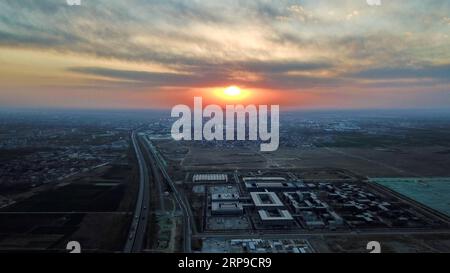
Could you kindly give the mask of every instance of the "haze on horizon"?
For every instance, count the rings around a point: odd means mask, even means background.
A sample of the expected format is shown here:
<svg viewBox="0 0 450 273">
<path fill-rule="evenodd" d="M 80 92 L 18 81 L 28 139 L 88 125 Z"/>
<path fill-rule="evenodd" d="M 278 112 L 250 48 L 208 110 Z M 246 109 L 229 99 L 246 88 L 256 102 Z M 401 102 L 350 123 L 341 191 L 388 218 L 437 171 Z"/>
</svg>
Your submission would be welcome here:
<svg viewBox="0 0 450 273">
<path fill-rule="evenodd" d="M 235 85 L 251 92 L 252 103 L 281 104 L 283 108 L 305 109 L 328 108 L 450 108 L 450 1 L 384 0 L 379 7 L 369 6 L 365 0 L 322 1 L 314 0 L 243 1 L 173 0 L 150 1 L 83 0 L 80 7 L 69 7 L 64 0 L 5 0 L 0 2 L 0 107 L 117 108 L 168 108 L 180 103 L 189 103 L 195 95 L 208 96 L 217 89 Z"/>
</svg>

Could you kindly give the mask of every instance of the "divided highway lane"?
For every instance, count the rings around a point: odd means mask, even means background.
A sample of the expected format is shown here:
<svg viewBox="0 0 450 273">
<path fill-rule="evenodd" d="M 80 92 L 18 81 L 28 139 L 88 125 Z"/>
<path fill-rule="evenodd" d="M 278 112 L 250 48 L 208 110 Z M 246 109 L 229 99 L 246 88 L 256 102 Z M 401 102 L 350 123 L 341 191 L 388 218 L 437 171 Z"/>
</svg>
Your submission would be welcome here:
<svg viewBox="0 0 450 273">
<path fill-rule="evenodd" d="M 144 137 L 146 144 L 150 151 L 150 156 L 151 164 L 157 163 L 157 166 L 163 175 L 163 176 L 168 183 L 174 194 L 176 200 L 182 210 L 183 216 L 183 233 L 184 239 L 183 248 L 183 252 L 190 253 L 192 250 L 191 240 L 192 236 L 192 223 L 193 225 L 192 219 L 194 219 L 188 203 L 186 199 L 181 195 L 170 176 L 168 174 L 162 163 L 159 159 L 153 146 L 149 140 Z"/>
<path fill-rule="evenodd" d="M 136 130 L 132 132 L 132 142 L 138 162 L 139 166 L 139 189 L 138 196 L 132 222 L 128 236 L 127 241 L 124 248 L 124 252 L 126 253 L 141 252 L 143 244 L 147 227 L 148 217 L 148 211 L 147 207 L 150 201 L 149 182 L 148 168 L 147 167 L 140 147 Z"/>
</svg>

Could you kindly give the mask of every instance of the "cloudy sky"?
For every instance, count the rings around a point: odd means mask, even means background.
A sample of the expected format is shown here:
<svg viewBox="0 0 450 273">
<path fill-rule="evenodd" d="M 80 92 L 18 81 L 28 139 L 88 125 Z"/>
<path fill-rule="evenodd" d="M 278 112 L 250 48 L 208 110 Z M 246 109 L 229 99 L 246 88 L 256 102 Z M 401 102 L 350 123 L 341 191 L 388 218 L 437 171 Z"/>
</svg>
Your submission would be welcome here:
<svg viewBox="0 0 450 273">
<path fill-rule="evenodd" d="M 272 0 L 251 1 L 205 0 L 146 0 L 82 0 L 82 6 L 68 6 L 65 0 L 0 0 L 0 106 L 40 107 L 125 108 L 163 108 L 190 101 L 197 95 L 211 97 L 215 90 L 236 84 L 250 93 L 251 103 L 281 104 L 285 108 L 436 108 L 450 108 L 450 0 L 382 0 L 382 6 L 369 6 L 365 0 Z"/>
</svg>

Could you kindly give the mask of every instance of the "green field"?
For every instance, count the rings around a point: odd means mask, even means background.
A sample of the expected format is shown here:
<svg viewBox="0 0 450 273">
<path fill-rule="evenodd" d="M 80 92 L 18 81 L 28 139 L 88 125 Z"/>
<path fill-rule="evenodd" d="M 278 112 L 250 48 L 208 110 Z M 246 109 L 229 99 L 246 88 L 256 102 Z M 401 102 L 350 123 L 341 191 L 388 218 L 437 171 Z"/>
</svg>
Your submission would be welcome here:
<svg viewBox="0 0 450 273">
<path fill-rule="evenodd" d="M 450 178 L 373 178 L 371 181 L 391 189 L 401 194 L 417 201 L 425 205 L 450 216 Z"/>
</svg>

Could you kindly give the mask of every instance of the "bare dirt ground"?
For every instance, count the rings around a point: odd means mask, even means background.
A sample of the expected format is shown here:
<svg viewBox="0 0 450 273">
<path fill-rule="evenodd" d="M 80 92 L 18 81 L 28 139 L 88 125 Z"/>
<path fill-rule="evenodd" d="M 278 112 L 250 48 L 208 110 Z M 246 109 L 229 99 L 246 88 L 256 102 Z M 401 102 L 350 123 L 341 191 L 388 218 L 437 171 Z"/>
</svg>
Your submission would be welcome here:
<svg viewBox="0 0 450 273">
<path fill-rule="evenodd" d="M 266 159 L 258 153 L 249 149 L 231 149 L 209 148 L 192 147 L 181 164 L 184 169 L 207 168 L 215 169 L 215 168 L 227 170 L 228 169 L 255 168 L 265 168 L 267 165 Z"/>
<path fill-rule="evenodd" d="M 323 168 L 325 167 L 346 169 L 361 175 L 374 177 L 391 176 L 397 177 L 402 176 L 406 177 L 411 176 L 450 176 L 450 154 L 444 153 L 445 147 L 416 147 L 414 148 L 379 149 L 371 148 L 323 148 L 301 149 L 281 149 L 275 153 L 265 155 L 280 165 L 285 166 L 301 168 Z"/>
<path fill-rule="evenodd" d="M 437 146 L 425 147 L 418 147 L 366 148 L 288 148 L 280 148 L 277 152 L 267 153 L 261 153 L 258 149 L 244 148 L 215 148 L 209 147 L 187 146 L 184 149 L 178 145 L 172 145 L 173 152 L 182 150 L 189 151 L 182 156 L 178 153 L 177 157 L 173 157 L 169 143 L 164 143 L 161 152 L 171 163 L 185 170 L 206 169 L 220 169 L 224 170 L 241 169 L 263 169 L 270 168 L 274 169 L 293 168 L 329 168 L 346 169 L 360 175 L 372 177 L 448 176 L 450 176 L 450 155 L 448 147 Z"/>
<path fill-rule="evenodd" d="M 436 252 L 445 253 L 450 253 L 450 235 L 446 234 L 441 235 L 427 234 L 422 235 L 392 235 L 374 236 L 362 235 L 345 237 L 343 236 L 338 237 L 334 236 L 319 236 L 307 239 L 312 245 L 316 252 L 323 253 L 343 252 L 360 253 L 365 253 L 370 252 L 366 248 L 368 242 L 373 241 L 378 241 L 381 245 L 381 249 L 382 253 L 432 253 Z"/>
</svg>

